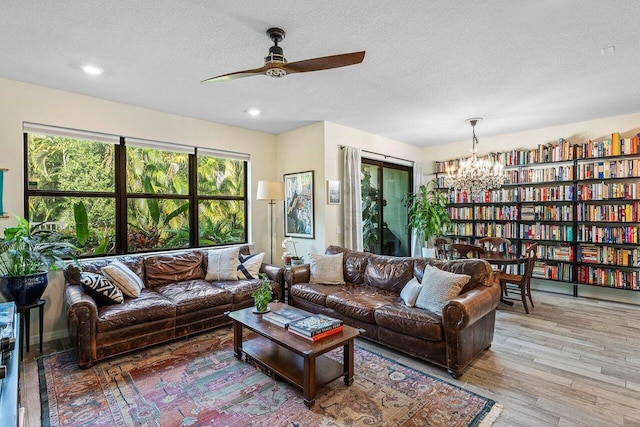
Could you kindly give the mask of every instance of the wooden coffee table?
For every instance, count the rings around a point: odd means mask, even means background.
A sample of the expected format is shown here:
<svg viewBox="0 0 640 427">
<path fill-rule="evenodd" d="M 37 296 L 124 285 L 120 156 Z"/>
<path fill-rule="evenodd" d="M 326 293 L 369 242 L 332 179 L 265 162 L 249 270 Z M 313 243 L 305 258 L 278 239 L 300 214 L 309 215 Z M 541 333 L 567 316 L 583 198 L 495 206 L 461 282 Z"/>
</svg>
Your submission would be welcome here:
<svg viewBox="0 0 640 427">
<path fill-rule="evenodd" d="M 234 341 L 235 357 L 240 361 L 244 352 L 247 362 L 253 361 L 272 373 L 299 388 L 303 390 L 304 404 L 311 409 L 315 403 L 316 391 L 325 385 L 343 376 L 345 384 L 349 386 L 353 383 L 354 365 L 354 338 L 360 335 L 361 331 L 344 324 L 343 331 L 314 342 L 310 341 L 292 334 L 286 329 L 272 324 L 262 319 L 262 315 L 253 313 L 254 307 L 226 313 L 234 325 Z M 322 355 L 340 346 L 344 348 L 343 364 Z M 259 335 L 245 341 L 243 337 L 243 327 Z M 288 306 L 283 303 L 269 303 L 272 312 Z"/>
</svg>

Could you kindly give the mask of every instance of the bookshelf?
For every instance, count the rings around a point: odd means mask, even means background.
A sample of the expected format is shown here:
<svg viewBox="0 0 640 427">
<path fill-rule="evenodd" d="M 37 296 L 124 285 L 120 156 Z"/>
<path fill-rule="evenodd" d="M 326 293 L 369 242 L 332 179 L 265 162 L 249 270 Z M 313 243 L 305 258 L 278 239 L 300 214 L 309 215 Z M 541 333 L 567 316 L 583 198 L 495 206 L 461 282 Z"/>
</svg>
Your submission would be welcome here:
<svg viewBox="0 0 640 427">
<path fill-rule="evenodd" d="M 573 144 L 564 139 L 529 150 L 515 150 L 499 153 L 491 153 L 485 157 L 503 164 L 506 177 L 505 183 L 500 189 L 487 191 L 475 198 L 461 192 L 450 190 L 444 187 L 444 176 L 448 168 L 458 164 L 459 159 L 436 163 L 436 175 L 440 190 L 447 193 L 449 213 L 453 223 L 453 231 L 449 237 L 456 241 L 471 243 L 482 237 L 492 236 L 509 238 L 512 242 L 510 252 L 524 253 L 531 244 L 538 242 L 538 261 L 534 270 L 534 277 L 566 283 L 573 288 L 573 295 L 578 297 L 578 285 L 599 286 L 640 292 L 640 134 L 630 138 L 622 138 L 615 132 L 610 139 Z"/>
</svg>

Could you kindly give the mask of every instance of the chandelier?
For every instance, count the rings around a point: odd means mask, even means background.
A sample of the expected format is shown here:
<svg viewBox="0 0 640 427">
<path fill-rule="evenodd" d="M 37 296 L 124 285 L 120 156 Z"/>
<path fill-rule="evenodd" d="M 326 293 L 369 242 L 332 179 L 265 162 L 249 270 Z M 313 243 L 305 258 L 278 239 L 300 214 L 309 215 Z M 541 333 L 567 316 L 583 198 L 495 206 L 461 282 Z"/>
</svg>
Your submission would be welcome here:
<svg viewBox="0 0 640 427">
<path fill-rule="evenodd" d="M 448 167 L 445 179 L 445 184 L 447 187 L 465 192 L 470 196 L 476 198 L 486 190 L 500 188 L 504 181 L 503 165 L 499 163 L 493 163 L 485 159 L 480 159 L 476 156 L 478 140 L 475 133 L 475 125 L 482 118 L 473 118 L 465 120 L 471 124 L 473 132 L 473 145 L 470 157 L 464 160 L 460 160 L 457 168 Z"/>
</svg>

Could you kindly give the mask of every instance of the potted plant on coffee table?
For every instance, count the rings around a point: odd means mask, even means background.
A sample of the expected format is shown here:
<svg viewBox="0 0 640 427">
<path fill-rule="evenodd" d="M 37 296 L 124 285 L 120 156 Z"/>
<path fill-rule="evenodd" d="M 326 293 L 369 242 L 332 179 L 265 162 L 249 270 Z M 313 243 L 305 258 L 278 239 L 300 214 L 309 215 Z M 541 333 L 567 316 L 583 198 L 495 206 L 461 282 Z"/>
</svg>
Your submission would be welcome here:
<svg viewBox="0 0 640 427">
<path fill-rule="evenodd" d="M 265 273 L 259 273 L 259 277 L 263 280 L 257 289 L 252 295 L 255 304 L 254 313 L 260 314 L 265 313 L 269 311 L 268 304 L 272 297 L 272 289 L 269 281 Z"/>
<path fill-rule="evenodd" d="M 78 248 L 68 242 L 62 240 L 57 233 L 31 226 L 26 219 L 18 217 L 18 224 L 14 227 L 7 227 L 4 231 L 4 236 L 0 241 L 0 291 L 6 300 L 13 301 L 18 305 L 29 305 L 40 299 L 48 283 L 47 274 L 49 270 L 57 270 L 64 266 L 64 259 L 70 258 L 75 260 L 75 255 L 79 252 Z"/>
<path fill-rule="evenodd" d="M 445 233 L 449 231 L 452 225 L 446 205 L 447 201 L 445 194 L 438 192 L 435 188 L 436 182 L 435 180 L 425 185 L 420 185 L 418 193 L 409 193 L 405 199 L 405 205 L 408 209 L 408 213 L 409 227 L 417 232 L 416 234 L 418 238 L 424 238 L 426 248 L 423 248 L 423 256 L 435 257 L 435 247 L 434 249 L 435 238 L 442 237 Z"/>
</svg>

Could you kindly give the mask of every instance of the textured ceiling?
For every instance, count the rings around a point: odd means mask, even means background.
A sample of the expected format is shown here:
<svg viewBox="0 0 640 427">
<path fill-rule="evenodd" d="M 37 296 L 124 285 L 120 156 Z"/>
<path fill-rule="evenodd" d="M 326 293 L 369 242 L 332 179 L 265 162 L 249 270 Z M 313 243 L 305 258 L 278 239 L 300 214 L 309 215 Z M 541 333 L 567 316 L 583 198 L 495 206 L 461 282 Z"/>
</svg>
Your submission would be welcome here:
<svg viewBox="0 0 640 427">
<path fill-rule="evenodd" d="M 0 14 L 0 77 L 23 81 L 158 110 L 277 134 L 322 119 L 419 146 L 469 139 L 470 130 L 464 119 L 479 115 L 486 119 L 477 126 L 478 138 L 640 111 L 640 34 L 637 22 L 640 12 L 639 0 L 576 0 L 410 1 L 350 0 L 332 1 L 291 0 L 283 1 L 141 0 L 129 1 L 77 0 L 25 0 L 4 2 Z M 207 77 L 261 66 L 271 43 L 264 31 L 271 26 L 283 27 L 288 35 L 281 45 L 289 62 L 321 56 L 367 50 L 363 64 L 333 70 L 297 74 L 278 79 L 261 76 L 205 85 L 198 83 Z M 93 62 L 106 70 L 100 78 L 84 75 L 79 66 Z M 263 111 L 257 119 L 245 114 L 252 107 Z M 614 54 L 602 55 L 601 48 L 615 46 Z"/>
</svg>

